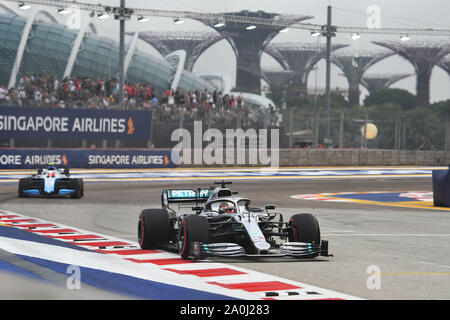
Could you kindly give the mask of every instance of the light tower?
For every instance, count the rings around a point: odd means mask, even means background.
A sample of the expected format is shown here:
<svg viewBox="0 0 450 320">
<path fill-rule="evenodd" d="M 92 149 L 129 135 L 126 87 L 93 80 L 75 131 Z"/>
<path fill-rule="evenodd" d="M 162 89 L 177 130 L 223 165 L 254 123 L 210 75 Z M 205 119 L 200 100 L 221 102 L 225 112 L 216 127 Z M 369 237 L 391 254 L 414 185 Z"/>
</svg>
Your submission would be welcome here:
<svg viewBox="0 0 450 320">
<path fill-rule="evenodd" d="M 417 78 L 416 85 L 416 106 L 429 106 L 430 100 L 430 85 L 432 70 L 446 55 L 450 53 L 450 45 L 448 41 L 436 42 L 425 41 L 421 42 L 380 42 L 376 41 L 372 43 L 382 46 L 391 50 L 406 59 L 414 66 Z"/>
</svg>

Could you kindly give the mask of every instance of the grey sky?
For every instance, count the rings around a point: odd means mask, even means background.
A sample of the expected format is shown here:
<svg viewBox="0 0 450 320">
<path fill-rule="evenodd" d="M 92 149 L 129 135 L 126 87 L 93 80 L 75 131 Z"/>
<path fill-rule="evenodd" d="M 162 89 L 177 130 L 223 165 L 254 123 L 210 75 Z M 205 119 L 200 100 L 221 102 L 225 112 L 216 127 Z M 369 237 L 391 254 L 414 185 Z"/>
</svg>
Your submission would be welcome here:
<svg viewBox="0 0 450 320">
<path fill-rule="evenodd" d="M 127 0 L 126 5 L 130 7 L 219 13 L 224 12 L 247 10 L 255 11 L 260 10 L 279 13 L 311 15 L 315 18 L 307 21 L 311 23 L 324 24 L 326 20 L 326 8 L 330 3 L 333 7 L 333 24 L 340 26 L 366 26 L 366 22 L 369 16 L 366 11 L 369 6 L 378 6 L 381 11 L 381 27 L 450 29 L 450 22 L 448 18 L 450 11 L 450 1 L 444 0 L 318 0 L 230 0 L 223 1 L 207 0 Z M 202 54 L 193 71 L 202 73 L 215 72 L 225 72 L 234 78 L 235 72 L 235 59 L 231 48 L 225 41 L 221 41 Z M 187 21 L 181 25 L 174 25 L 170 18 L 153 18 L 143 25 L 131 20 L 127 25 L 128 31 L 164 30 L 207 31 L 212 29 L 196 21 Z M 370 41 L 379 40 L 398 40 L 400 35 L 389 36 L 363 35 L 358 41 L 352 41 L 349 34 L 340 34 L 332 40 L 336 43 L 352 44 L 349 48 L 342 50 L 357 52 L 361 50 L 368 50 L 385 51 L 381 47 L 373 45 Z M 450 77 L 441 69 L 437 67 L 433 71 L 431 86 L 431 101 L 450 99 Z M 413 73 L 413 67 L 404 59 L 395 55 L 369 69 L 367 73 Z M 272 42 L 313 42 L 317 40 L 311 38 L 308 31 L 300 30 L 293 30 L 279 35 Z M 101 34 L 118 38 L 118 23 L 112 19 L 97 22 L 97 28 Z M 346 88 L 347 84 L 337 68 L 333 66 L 332 75 L 332 87 Z M 393 87 L 404 88 L 415 94 L 415 76 L 396 83 Z M 281 68 L 272 58 L 264 54 L 262 60 L 262 68 Z M 324 86 L 324 62 L 318 63 L 317 80 L 319 88 Z M 80 2 L 100 3 L 114 5 L 119 5 L 120 0 L 80 0 Z M 309 77 L 309 89 L 315 84 L 315 72 Z M 141 43 L 139 48 L 156 53 L 155 50 Z M 432 37 L 431 39 L 450 41 L 445 37 Z M 420 40 L 425 38 L 410 36 L 415 40 Z M 363 97 L 367 92 L 362 87 Z M 323 44 L 325 39 L 320 39 Z"/>
</svg>

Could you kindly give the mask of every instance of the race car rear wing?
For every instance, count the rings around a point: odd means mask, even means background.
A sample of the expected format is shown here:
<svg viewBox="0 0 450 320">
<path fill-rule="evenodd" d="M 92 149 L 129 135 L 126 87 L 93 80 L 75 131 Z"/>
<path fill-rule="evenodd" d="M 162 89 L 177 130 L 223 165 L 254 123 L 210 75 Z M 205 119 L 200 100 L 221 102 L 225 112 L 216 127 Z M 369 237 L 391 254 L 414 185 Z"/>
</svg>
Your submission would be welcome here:
<svg viewBox="0 0 450 320">
<path fill-rule="evenodd" d="M 163 190 L 161 198 L 162 207 L 167 208 L 170 203 L 195 203 L 204 202 L 208 200 L 213 190 L 211 189 L 198 189 L 197 191 L 189 189 L 170 189 L 166 190 Z"/>
</svg>

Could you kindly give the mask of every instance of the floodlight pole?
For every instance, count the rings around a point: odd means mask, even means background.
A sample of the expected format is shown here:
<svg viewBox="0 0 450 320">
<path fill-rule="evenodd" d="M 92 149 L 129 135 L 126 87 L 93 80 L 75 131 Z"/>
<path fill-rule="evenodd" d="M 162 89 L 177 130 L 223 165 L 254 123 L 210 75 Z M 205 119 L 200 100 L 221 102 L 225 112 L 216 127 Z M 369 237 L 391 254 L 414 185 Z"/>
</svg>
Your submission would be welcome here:
<svg viewBox="0 0 450 320">
<path fill-rule="evenodd" d="M 323 26 L 324 31 L 323 34 L 327 39 L 326 48 L 326 96 L 325 98 L 327 114 L 327 124 L 326 129 L 327 149 L 330 145 L 330 133 L 331 111 L 331 63 L 332 41 L 332 37 L 336 36 L 336 27 L 332 25 L 332 7 L 328 5 L 327 12 L 327 25 Z"/>
<path fill-rule="evenodd" d="M 133 9 L 125 8 L 125 0 L 120 0 L 120 7 L 111 8 L 114 14 L 115 19 L 119 20 L 120 24 L 119 39 L 119 104 L 121 109 L 124 109 L 124 98 L 125 76 L 125 69 L 124 65 L 125 55 L 125 22 L 130 19 L 130 18 L 133 13 Z"/>
<path fill-rule="evenodd" d="M 125 6 L 125 0 L 120 0 L 120 5 L 121 13 L 119 16 L 120 25 L 119 48 L 119 104 L 121 109 L 124 109 L 124 91 L 125 81 L 124 70 L 125 48 L 125 17 L 123 14 Z"/>
</svg>

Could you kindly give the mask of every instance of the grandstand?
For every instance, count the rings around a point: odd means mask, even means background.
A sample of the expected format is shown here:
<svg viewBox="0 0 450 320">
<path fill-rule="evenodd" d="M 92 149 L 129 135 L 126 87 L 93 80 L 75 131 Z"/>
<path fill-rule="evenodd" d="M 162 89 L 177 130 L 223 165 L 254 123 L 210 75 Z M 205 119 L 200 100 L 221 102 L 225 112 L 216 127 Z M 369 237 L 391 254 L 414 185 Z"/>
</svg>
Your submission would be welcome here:
<svg viewBox="0 0 450 320">
<path fill-rule="evenodd" d="M 109 38 L 98 36 L 92 24 L 88 24 L 79 30 L 73 30 L 64 25 L 59 24 L 51 13 L 42 10 L 34 12 L 25 18 L 4 5 L 0 3 L 0 85 L 5 85 L 9 88 L 16 87 L 19 80 L 28 74 L 37 74 L 54 77 L 60 80 L 70 77 L 81 78 L 91 78 L 107 80 L 117 78 L 119 70 L 119 43 Z M 214 90 L 215 88 L 213 84 L 183 69 L 178 81 L 179 87 L 173 88 L 173 82 L 178 68 L 168 61 L 136 49 L 136 41 L 130 40 L 126 49 L 128 60 L 126 71 L 126 81 L 130 82 L 147 83 L 159 91 L 170 89 L 189 90 Z"/>
</svg>

